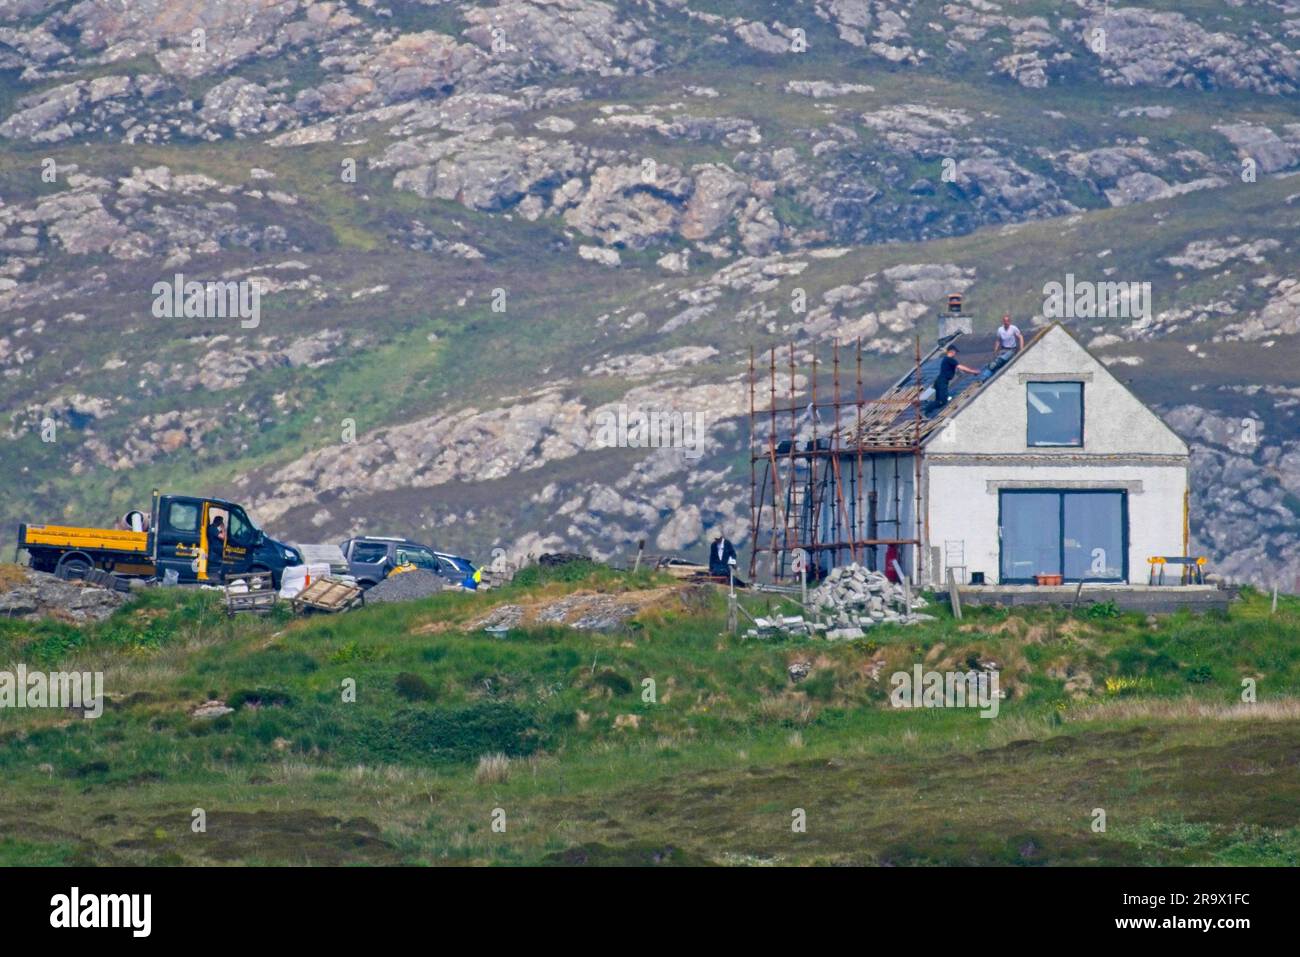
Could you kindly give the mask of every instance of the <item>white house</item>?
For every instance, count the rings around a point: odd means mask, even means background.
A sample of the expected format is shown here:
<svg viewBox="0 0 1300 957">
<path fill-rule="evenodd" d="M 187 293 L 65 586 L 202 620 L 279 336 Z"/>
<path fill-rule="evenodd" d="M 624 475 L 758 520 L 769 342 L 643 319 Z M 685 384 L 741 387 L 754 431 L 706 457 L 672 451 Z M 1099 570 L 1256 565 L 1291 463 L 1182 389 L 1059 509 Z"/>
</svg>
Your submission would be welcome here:
<svg viewBox="0 0 1300 957">
<path fill-rule="evenodd" d="M 921 442 L 920 474 L 923 521 L 916 531 L 923 547 L 922 579 L 939 585 L 950 566 L 967 583 L 978 572 L 988 584 L 1031 583 L 1038 574 L 1062 574 L 1064 581 L 1146 583 L 1150 556 L 1185 556 L 1188 546 L 1189 449 L 1184 442 L 1060 324 L 1050 325 L 1027 342 L 1025 349 L 986 381 L 960 390 Z"/>
<path fill-rule="evenodd" d="M 859 384 L 852 399 L 844 400 L 836 384 L 832 399 L 807 403 L 840 425 L 818 432 L 819 416 L 800 415 L 797 400 L 750 418 L 754 484 L 751 574 L 756 574 L 760 555 L 769 555 L 776 578 L 792 575 L 791 556 L 804 552 L 818 573 L 853 560 L 889 572 L 895 564 L 917 585 L 944 586 L 950 569 L 958 584 L 1032 584 L 1038 575 L 1061 575 L 1063 582 L 1147 583 L 1151 556 L 1187 556 L 1188 446 L 1058 322 L 1039 329 L 1009 361 L 995 359 L 993 334 L 948 333 L 881 397 L 865 402 Z M 948 346 L 957 346 L 961 363 L 980 370 L 978 375 L 960 375 L 951 382 L 949 403 L 936 410 L 928 400 Z M 839 383 L 839 353 L 832 382 Z"/>
</svg>

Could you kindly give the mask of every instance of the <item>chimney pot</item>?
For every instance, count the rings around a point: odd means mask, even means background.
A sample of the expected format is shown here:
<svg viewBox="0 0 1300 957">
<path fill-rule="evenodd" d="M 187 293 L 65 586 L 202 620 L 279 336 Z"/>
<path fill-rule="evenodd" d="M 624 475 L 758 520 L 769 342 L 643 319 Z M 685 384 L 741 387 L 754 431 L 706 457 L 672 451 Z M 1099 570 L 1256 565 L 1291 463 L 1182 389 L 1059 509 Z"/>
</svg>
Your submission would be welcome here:
<svg viewBox="0 0 1300 957">
<path fill-rule="evenodd" d="M 957 333 L 968 334 L 973 333 L 973 323 L 971 317 L 967 316 L 962 313 L 963 302 L 961 294 L 949 294 L 947 298 L 948 307 L 946 312 L 940 314 L 938 318 L 938 338 L 942 340 L 952 336 Z"/>
</svg>

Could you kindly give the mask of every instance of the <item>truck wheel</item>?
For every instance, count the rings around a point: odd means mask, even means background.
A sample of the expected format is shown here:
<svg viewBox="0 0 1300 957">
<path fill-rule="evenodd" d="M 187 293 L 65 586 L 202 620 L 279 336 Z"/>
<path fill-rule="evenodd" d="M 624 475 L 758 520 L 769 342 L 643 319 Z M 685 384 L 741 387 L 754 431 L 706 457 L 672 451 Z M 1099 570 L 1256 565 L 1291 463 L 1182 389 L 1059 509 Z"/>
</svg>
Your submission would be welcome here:
<svg viewBox="0 0 1300 957">
<path fill-rule="evenodd" d="M 82 552 L 69 552 L 61 557 L 55 567 L 54 574 L 62 580 L 84 579 L 87 573 L 93 566 L 93 562 L 88 555 Z"/>
<path fill-rule="evenodd" d="M 357 581 L 358 586 L 362 588 L 363 592 L 373 587 L 377 584 L 376 582 L 368 579 L 361 579 Z"/>
</svg>

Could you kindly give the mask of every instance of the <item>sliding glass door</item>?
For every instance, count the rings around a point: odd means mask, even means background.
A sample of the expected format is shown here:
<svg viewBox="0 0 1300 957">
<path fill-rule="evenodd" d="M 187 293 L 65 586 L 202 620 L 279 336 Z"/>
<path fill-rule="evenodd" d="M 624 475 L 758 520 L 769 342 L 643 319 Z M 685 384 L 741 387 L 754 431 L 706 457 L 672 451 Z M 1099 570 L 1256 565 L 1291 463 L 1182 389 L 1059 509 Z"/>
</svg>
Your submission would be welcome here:
<svg viewBox="0 0 1300 957">
<path fill-rule="evenodd" d="M 1055 492 L 1017 492 L 1001 492 L 1001 581 L 1032 581 L 1036 574 L 1061 574 L 1060 543 L 1061 539 L 1060 496 Z"/>
<path fill-rule="evenodd" d="M 1127 581 L 1127 497 L 1124 491 L 1098 490 L 1008 490 L 1000 492 L 1000 580 L 1005 583 L 1028 583 L 1038 574 L 1061 574 L 1064 581 Z"/>
<path fill-rule="evenodd" d="M 1063 564 L 1065 581 L 1091 580 L 1126 581 L 1126 493 L 1118 491 L 1091 492 L 1068 492 L 1063 495 Z"/>
</svg>

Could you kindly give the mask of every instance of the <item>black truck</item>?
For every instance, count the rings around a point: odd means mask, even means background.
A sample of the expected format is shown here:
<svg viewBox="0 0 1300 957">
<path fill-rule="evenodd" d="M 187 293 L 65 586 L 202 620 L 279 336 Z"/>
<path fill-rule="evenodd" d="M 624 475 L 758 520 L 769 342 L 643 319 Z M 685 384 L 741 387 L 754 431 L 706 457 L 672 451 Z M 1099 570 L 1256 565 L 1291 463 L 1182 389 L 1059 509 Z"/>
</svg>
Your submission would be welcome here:
<svg viewBox="0 0 1300 957">
<path fill-rule="evenodd" d="M 38 570 L 79 577 L 92 567 L 126 576 L 218 584 L 248 572 L 269 571 L 278 590 L 284 568 L 303 563 L 299 550 L 271 538 L 255 526 L 240 504 L 209 497 L 154 494 L 147 526 L 142 530 L 23 523 L 18 528 L 18 548 L 27 550 L 31 566 Z"/>
</svg>

